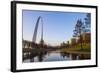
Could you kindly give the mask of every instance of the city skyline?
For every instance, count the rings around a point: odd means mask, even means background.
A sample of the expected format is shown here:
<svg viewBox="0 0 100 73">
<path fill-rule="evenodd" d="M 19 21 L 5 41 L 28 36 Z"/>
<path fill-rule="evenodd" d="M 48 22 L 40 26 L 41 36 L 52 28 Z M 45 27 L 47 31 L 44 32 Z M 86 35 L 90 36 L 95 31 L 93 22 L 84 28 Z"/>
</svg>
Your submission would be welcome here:
<svg viewBox="0 0 100 73">
<path fill-rule="evenodd" d="M 44 33 L 43 36 L 44 42 L 47 44 L 54 45 L 58 45 L 62 43 L 63 42 L 67 42 L 67 40 L 68 40 L 72 37 L 74 28 L 75 28 L 75 25 L 78 19 L 82 19 L 83 23 L 84 22 L 84 18 L 85 18 L 87 13 L 70 12 L 61 12 L 47 11 L 43 11 L 27 10 L 23 10 L 22 16 L 23 22 L 22 20 L 23 24 L 23 39 L 26 40 L 32 41 L 34 30 L 36 23 L 37 20 L 40 15 L 43 19 L 43 26 L 44 24 L 43 29 L 44 27 L 43 32 Z M 37 34 L 37 38 L 36 40 L 38 41 L 36 41 L 38 44 L 41 39 L 41 22 L 39 22 L 39 26 Z"/>
</svg>

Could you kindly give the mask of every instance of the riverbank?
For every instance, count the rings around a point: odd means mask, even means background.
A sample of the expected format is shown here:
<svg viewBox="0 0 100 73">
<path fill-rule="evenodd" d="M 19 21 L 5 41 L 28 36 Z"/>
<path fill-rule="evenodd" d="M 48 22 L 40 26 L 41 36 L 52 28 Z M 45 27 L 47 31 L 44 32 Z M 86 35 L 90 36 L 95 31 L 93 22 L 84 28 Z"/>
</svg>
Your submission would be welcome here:
<svg viewBox="0 0 100 73">
<path fill-rule="evenodd" d="M 62 48 L 61 51 L 64 52 L 76 54 L 91 54 L 91 50 L 90 43 L 86 43 L 88 44 L 82 44 L 82 48 L 80 44 L 74 45 L 75 46 L 70 46 L 66 48 Z"/>
<path fill-rule="evenodd" d="M 87 54 L 88 55 L 92 53 L 84 51 L 70 50 L 61 50 L 61 52 L 65 52 L 75 54 Z"/>
</svg>

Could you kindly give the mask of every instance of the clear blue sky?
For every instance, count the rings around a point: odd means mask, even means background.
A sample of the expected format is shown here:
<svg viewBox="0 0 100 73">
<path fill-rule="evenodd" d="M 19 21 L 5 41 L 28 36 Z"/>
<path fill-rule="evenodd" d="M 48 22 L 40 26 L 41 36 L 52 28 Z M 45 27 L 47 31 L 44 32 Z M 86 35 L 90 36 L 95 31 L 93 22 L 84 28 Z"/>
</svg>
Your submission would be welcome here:
<svg viewBox="0 0 100 73">
<path fill-rule="evenodd" d="M 43 20 L 43 23 L 44 27 L 43 25 L 44 30 L 42 31 L 44 31 L 43 38 L 46 43 L 52 45 L 57 45 L 63 42 L 65 42 L 71 38 L 72 38 L 73 34 L 73 31 L 76 23 L 78 19 L 82 19 L 84 21 L 85 16 L 86 18 L 86 13 L 82 13 L 70 12 L 62 12 L 42 11 L 23 10 L 23 14 L 22 12 L 23 16 L 23 39 L 26 40 L 32 41 L 32 37 L 33 37 L 34 30 L 36 23 L 38 17 L 41 16 L 42 16 Z M 41 35 L 41 22 L 40 20 L 39 24 L 37 36 L 36 42 L 38 43 L 40 41 Z"/>
</svg>

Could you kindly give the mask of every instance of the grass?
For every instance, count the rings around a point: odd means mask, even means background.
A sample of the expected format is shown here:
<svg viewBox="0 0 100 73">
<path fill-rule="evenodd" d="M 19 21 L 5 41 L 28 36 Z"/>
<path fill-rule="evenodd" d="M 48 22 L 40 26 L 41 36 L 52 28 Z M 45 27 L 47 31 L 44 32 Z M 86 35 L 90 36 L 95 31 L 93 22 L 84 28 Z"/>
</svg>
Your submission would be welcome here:
<svg viewBox="0 0 100 73">
<path fill-rule="evenodd" d="M 82 48 L 81 49 L 81 44 L 73 45 L 75 46 L 70 46 L 67 48 L 62 48 L 61 50 L 62 52 L 66 52 L 79 53 L 83 53 L 90 54 L 91 48 L 89 43 L 85 44 L 82 44 Z"/>
</svg>

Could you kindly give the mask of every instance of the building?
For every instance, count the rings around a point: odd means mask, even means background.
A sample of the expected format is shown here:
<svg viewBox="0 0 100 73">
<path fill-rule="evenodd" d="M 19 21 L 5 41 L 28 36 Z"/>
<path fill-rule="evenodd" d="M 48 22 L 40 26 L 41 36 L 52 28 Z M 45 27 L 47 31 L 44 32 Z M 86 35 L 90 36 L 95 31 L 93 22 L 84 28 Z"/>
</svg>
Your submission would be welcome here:
<svg viewBox="0 0 100 73">
<path fill-rule="evenodd" d="M 80 39 L 80 36 L 78 39 L 78 43 L 82 43 L 80 42 L 85 43 L 90 43 L 91 41 L 91 34 L 89 33 L 83 33 Z"/>
<path fill-rule="evenodd" d="M 71 45 L 75 45 L 77 43 L 77 39 L 76 38 L 72 38 L 71 41 Z"/>
<path fill-rule="evenodd" d="M 84 33 L 82 37 L 83 38 L 83 42 L 88 43 L 92 42 L 91 41 L 91 34 L 89 33 Z"/>
</svg>

